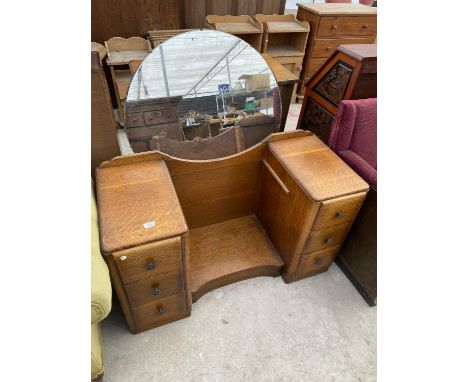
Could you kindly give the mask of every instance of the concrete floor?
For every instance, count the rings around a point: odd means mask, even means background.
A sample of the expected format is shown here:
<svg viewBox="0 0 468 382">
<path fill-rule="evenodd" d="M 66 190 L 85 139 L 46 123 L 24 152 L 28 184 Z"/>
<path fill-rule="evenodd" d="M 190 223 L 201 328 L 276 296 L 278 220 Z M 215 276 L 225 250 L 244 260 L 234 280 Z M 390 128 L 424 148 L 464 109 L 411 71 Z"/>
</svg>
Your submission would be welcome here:
<svg viewBox="0 0 468 382">
<path fill-rule="evenodd" d="M 109 317 L 102 322 L 103 349 L 105 366 L 105 382 L 181 382 L 190 381 L 225 382 L 264 381 L 361 382 L 376 381 L 376 307 L 369 308 L 359 294 L 337 266 L 333 264 L 326 273 L 287 285 L 279 278 L 261 277 L 240 282 L 212 291 L 193 304 L 191 317 L 136 335 L 130 334 L 119 306 L 115 303 Z M 291 104 L 285 131 L 295 129 L 301 105 Z"/>
</svg>

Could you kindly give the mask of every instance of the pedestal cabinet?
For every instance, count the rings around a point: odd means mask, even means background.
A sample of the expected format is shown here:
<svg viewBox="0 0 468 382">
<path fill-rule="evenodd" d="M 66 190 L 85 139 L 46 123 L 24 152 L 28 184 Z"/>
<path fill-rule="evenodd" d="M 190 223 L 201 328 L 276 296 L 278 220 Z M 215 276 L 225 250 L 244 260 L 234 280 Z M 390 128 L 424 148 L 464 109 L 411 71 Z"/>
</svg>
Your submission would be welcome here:
<svg viewBox="0 0 468 382">
<path fill-rule="evenodd" d="M 336 3 L 321 4 L 306 3 L 298 5 L 297 19 L 303 21 L 308 21 L 310 25 L 310 32 L 307 44 L 300 81 L 298 87 L 298 93 L 303 95 L 305 85 L 323 65 L 334 52 L 339 45 L 348 44 L 370 44 L 375 43 L 377 31 L 377 9 L 359 4 L 346 4 Z"/>
</svg>

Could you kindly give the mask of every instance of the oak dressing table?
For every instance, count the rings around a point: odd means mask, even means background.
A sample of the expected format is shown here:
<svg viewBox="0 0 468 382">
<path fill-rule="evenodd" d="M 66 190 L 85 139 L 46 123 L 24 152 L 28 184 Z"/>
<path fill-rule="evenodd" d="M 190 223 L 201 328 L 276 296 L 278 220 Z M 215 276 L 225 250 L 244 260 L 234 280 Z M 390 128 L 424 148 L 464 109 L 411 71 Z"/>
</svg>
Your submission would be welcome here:
<svg viewBox="0 0 468 382">
<path fill-rule="evenodd" d="M 199 161 L 175 158 L 158 151 L 154 151 L 116 158 L 102 164 L 96 172 L 101 248 L 109 268 L 113 286 L 121 304 L 130 330 L 136 333 L 190 316 L 192 303 L 209 291 L 228 284 L 258 276 L 280 276 L 288 283 L 326 271 L 333 261 L 368 191 L 368 185 L 318 138 L 310 132 L 297 131 L 273 134 L 258 144 L 240 153 L 224 158 Z"/>
</svg>

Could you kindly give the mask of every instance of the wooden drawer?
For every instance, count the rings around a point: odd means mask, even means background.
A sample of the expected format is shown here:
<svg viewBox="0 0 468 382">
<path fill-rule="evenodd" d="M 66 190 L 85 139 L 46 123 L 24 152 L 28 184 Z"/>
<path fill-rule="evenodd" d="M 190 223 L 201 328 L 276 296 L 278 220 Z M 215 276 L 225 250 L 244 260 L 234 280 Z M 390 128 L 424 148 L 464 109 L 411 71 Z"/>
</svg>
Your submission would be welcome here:
<svg viewBox="0 0 468 382">
<path fill-rule="evenodd" d="M 312 50 L 312 57 L 317 58 L 327 58 L 331 56 L 339 45 L 350 44 L 372 44 L 374 41 L 374 37 L 369 37 L 367 38 L 362 38 L 330 39 L 321 39 L 317 38 L 314 42 L 314 46 Z"/>
<path fill-rule="evenodd" d="M 178 237 L 176 238 L 157 242 L 117 252 L 112 255 L 119 270 L 123 283 L 130 283 L 142 279 L 150 277 L 157 278 L 169 273 L 180 272 L 182 267 L 181 258 L 181 239 Z"/>
<path fill-rule="evenodd" d="M 144 117 L 144 121 L 146 126 L 164 123 L 169 122 L 173 122 L 178 120 L 178 117 L 174 109 L 163 109 L 159 110 L 149 111 L 143 113 Z"/>
<path fill-rule="evenodd" d="M 143 126 L 143 117 L 141 113 L 132 113 L 128 114 L 127 112 L 126 119 L 126 123 L 125 121 L 126 127 L 138 127 Z"/>
<path fill-rule="evenodd" d="M 324 16 L 326 17 L 321 17 L 318 29 L 317 36 L 376 36 L 377 32 L 377 18 L 373 16 L 342 16 L 338 17 L 330 16 Z"/>
<path fill-rule="evenodd" d="M 144 304 L 164 298 L 178 293 L 183 291 L 183 272 L 179 272 L 160 277 L 153 277 L 126 284 L 125 287 L 130 305 L 135 307 Z"/>
<path fill-rule="evenodd" d="M 318 230 L 327 227 L 352 222 L 357 214 L 366 196 L 366 193 L 360 193 L 339 198 L 328 200 L 322 203 L 314 224 L 313 230 Z"/>
<path fill-rule="evenodd" d="M 184 293 L 181 293 L 139 306 L 133 309 L 133 313 L 137 327 L 139 326 L 155 322 L 161 321 L 177 313 L 182 312 L 186 309 L 185 297 Z"/>
<path fill-rule="evenodd" d="M 326 271 L 333 262 L 340 248 L 340 245 L 311 253 L 302 256 L 301 261 L 298 268 L 297 273 L 300 277 L 306 275 L 311 276 Z"/>
<path fill-rule="evenodd" d="M 328 227 L 318 231 L 312 231 L 305 249 L 303 253 L 308 253 L 320 250 L 341 244 L 346 236 L 347 233 L 350 227 L 350 224 L 343 224 L 341 225 Z"/>
</svg>

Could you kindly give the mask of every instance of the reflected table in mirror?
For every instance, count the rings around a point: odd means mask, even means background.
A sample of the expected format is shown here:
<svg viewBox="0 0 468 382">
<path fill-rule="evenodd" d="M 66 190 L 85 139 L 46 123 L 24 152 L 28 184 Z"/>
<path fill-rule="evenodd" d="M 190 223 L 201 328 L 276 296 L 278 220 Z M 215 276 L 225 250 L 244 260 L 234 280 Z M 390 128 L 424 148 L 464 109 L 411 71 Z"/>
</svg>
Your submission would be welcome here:
<svg viewBox="0 0 468 382">
<path fill-rule="evenodd" d="M 134 72 L 129 88 L 125 108 L 125 128 L 129 141 L 134 153 L 157 150 L 177 158 L 202 160 L 221 158 L 238 153 L 259 143 L 271 134 L 279 131 L 282 117 L 280 89 L 273 73 L 268 64 L 252 46 L 235 36 L 215 30 L 197 30 L 177 35 L 156 47 L 141 63 Z"/>
</svg>

